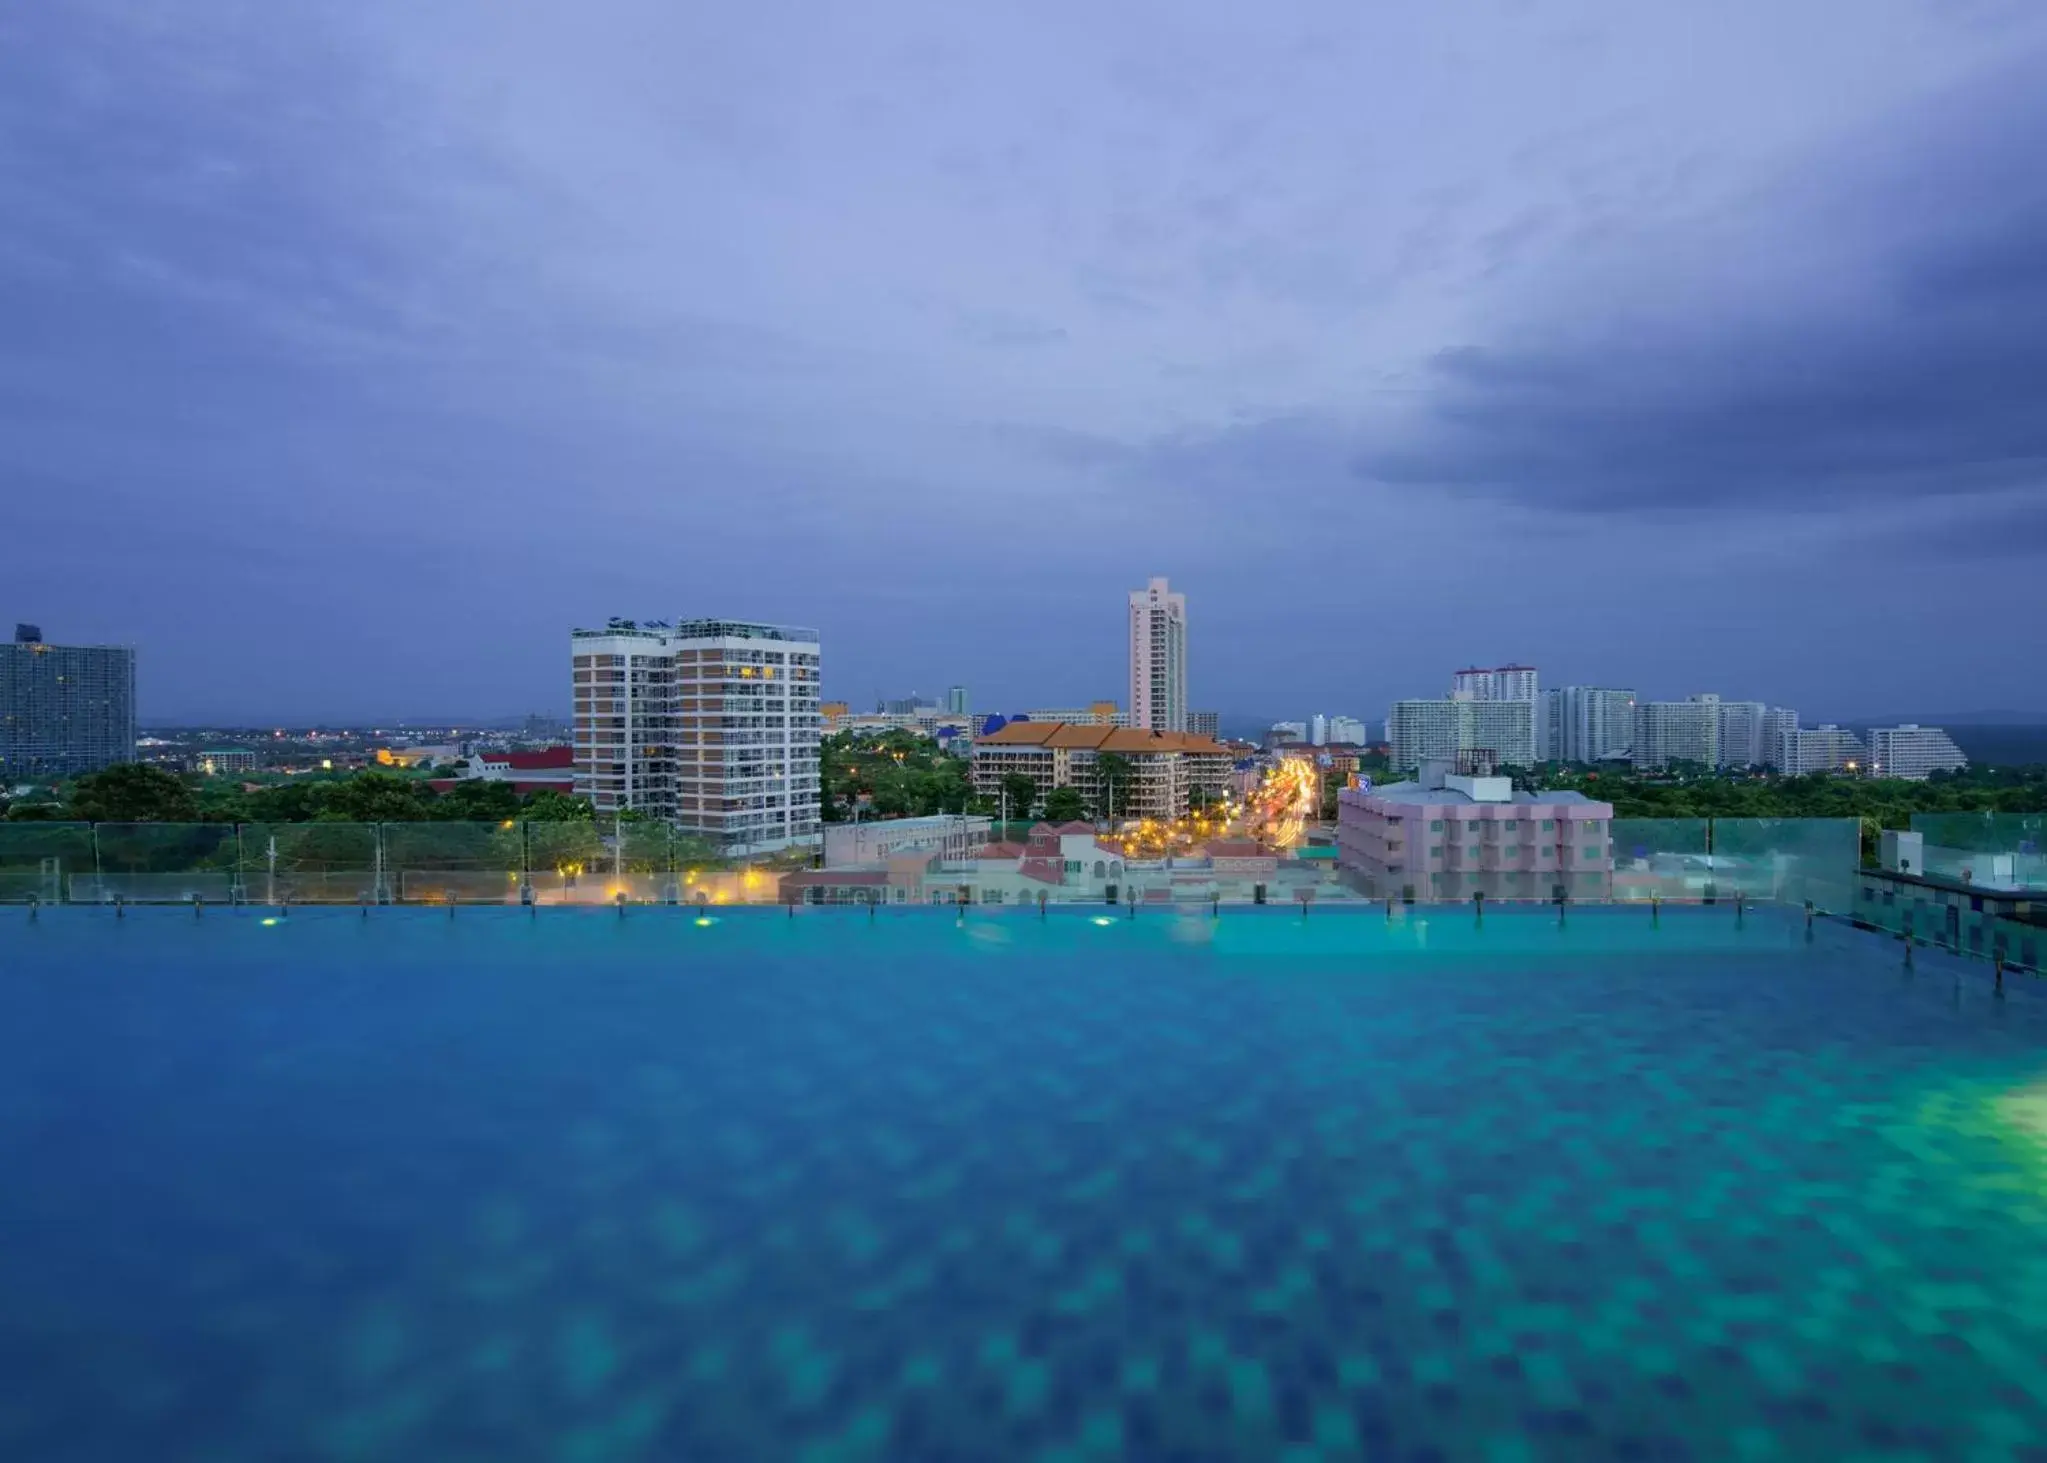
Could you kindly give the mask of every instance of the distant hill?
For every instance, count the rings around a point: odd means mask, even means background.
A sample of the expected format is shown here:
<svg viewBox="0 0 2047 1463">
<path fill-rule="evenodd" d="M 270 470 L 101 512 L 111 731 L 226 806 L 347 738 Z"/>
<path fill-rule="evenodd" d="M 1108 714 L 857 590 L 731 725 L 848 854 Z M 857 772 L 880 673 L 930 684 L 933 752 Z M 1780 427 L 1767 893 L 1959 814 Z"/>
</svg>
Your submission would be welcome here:
<svg viewBox="0 0 2047 1463">
<path fill-rule="evenodd" d="M 2047 724 L 2023 725 L 1970 724 L 1924 720 L 1919 724 L 1942 726 L 1975 766 L 2008 766 L 2026 764 L 2047 764 Z M 1876 725 L 1896 725 L 1892 722 L 1881 722 Z"/>
</svg>

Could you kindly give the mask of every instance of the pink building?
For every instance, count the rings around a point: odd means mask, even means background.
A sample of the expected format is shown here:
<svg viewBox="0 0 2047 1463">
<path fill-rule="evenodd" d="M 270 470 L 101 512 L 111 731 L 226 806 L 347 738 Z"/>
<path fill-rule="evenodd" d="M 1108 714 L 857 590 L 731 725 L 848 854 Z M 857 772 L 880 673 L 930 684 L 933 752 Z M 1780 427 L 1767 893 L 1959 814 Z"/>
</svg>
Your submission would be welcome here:
<svg viewBox="0 0 2047 1463">
<path fill-rule="evenodd" d="M 1612 806 L 1573 792 L 1515 792 L 1510 778 L 1453 775 L 1441 763 L 1428 763 L 1416 781 L 1369 790 L 1346 789 L 1339 794 L 1338 862 L 1347 880 L 1373 897 L 1410 897 L 1417 900 L 1468 900 L 1478 892 L 1490 899 L 1550 900 L 1560 893 L 1573 900 L 1602 901 L 1611 899 L 1613 871 L 1611 836 Z"/>
</svg>

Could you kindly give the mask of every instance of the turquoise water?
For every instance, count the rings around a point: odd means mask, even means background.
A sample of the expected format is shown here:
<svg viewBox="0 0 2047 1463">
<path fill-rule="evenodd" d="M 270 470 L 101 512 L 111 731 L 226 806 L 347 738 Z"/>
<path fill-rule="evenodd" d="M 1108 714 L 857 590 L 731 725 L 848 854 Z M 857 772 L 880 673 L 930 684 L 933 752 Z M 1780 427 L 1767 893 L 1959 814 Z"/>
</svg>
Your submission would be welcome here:
<svg viewBox="0 0 2047 1463">
<path fill-rule="evenodd" d="M 883 911 L 737 911 L 700 926 L 693 910 L 300 913 L 268 926 L 253 912 L 0 912 L 0 1459 L 66 1460 L 886 1460 L 2047 1459 L 2047 1097 L 2046 1002 L 1922 951 L 1908 974 L 1894 942 L 1725 909 L 1591 913 L 1431 914 L 1389 925 L 1378 911 L 1231 911 L 1220 919 Z"/>
</svg>

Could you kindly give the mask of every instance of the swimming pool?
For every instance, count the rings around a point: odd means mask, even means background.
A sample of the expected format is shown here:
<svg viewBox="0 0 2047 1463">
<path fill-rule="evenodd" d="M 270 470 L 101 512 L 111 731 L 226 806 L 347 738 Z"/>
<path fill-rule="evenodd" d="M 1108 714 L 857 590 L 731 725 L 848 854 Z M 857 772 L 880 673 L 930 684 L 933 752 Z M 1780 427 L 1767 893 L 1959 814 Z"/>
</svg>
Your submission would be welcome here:
<svg viewBox="0 0 2047 1463">
<path fill-rule="evenodd" d="M 127 911 L 0 915 L 0 1457 L 38 1460 L 761 1460 L 2042 1458 L 2047 1452 L 2047 1008 L 2026 984 L 1995 1000 L 1987 971 L 1822 922 L 1729 908 L 1491 913 L 1227 910 L 1221 915 L 832 910 L 432 911 Z"/>
</svg>

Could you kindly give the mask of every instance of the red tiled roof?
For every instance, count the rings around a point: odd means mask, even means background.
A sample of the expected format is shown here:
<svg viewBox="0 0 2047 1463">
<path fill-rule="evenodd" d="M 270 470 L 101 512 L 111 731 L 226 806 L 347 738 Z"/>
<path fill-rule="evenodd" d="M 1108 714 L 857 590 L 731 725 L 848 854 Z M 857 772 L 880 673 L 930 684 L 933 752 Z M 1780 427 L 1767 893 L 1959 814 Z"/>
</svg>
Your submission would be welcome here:
<svg viewBox="0 0 2047 1463">
<path fill-rule="evenodd" d="M 1027 858 L 1022 863 L 1019 871 L 1024 877 L 1043 882 L 1054 884 L 1061 882 L 1063 870 L 1058 860 L 1042 858 Z"/>
<path fill-rule="evenodd" d="M 1102 751 L 1130 754 L 1173 752 L 1215 756 L 1230 756 L 1228 749 L 1209 738 L 1190 734 L 1104 726 L 1043 722 L 1011 722 L 978 740 L 977 747 L 1027 746 Z"/>
<path fill-rule="evenodd" d="M 537 750 L 502 752 L 486 752 L 480 757 L 483 762 L 496 765 L 504 765 L 516 770 L 566 769 L 574 766 L 574 748 L 567 745 L 559 745 Z"/>
<path fill-rule="evenodd" d="M 985 845 L 976 853 L 976 857 L 988 859 L 1020 858 L 1026 851 L 1026 845 L 1018 842 L 996 841 Z"/>
</svg>

